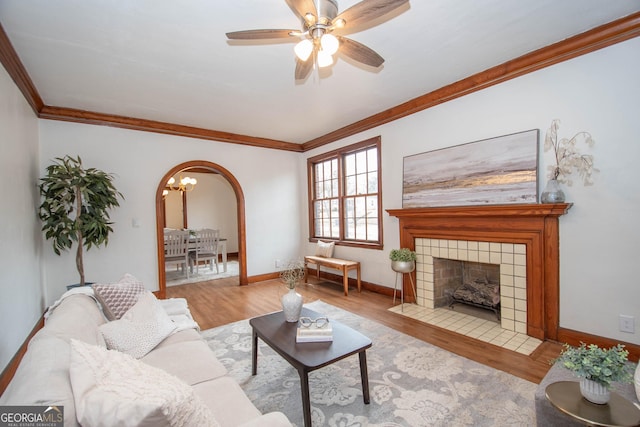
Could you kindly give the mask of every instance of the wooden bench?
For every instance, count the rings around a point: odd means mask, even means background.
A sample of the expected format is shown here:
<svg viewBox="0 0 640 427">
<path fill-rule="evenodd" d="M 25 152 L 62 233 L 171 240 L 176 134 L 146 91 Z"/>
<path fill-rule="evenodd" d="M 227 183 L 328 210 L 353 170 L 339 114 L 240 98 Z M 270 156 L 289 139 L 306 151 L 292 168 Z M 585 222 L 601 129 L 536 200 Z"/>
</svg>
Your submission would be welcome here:
<svg viewBox="0 0 640 427">
<path fill-rule="evenodd" d="M 357 271 L 357 284 L 358 292 L 361 292 L 361 275 L 360 262 L 340 259 L 336 258 L 328 258 L 316 256 L 304 256 L 305 268 L 305 282 L 308 275 L 308 263 L 315 264 L 317 267 L 317 276 L 319 279 L 320 270 L 320 266 L 335 269 L 342 271 L 343 277 L 344 292 L 345 296 L 348 296 L 348 271 L 354 269 Z"/>
</svg>

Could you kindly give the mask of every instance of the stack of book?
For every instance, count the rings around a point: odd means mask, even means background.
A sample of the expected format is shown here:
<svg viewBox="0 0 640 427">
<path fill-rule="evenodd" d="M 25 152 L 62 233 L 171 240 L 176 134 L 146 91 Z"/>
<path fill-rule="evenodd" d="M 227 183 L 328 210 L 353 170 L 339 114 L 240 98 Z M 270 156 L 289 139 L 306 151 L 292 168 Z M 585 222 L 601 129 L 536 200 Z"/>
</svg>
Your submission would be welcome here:
<svg viewBox="0 0 640 427">
<path fill-rule="evenodd" d="M 300 343 L 305 342 L 328 342 L 333 340 L 332 327 L 330 322 L 326 322 L 319 328 L 316 323 L 313 323 L 307 327 L 302 326 L 298 326 L 296 338 L 296 342 Z"/>
</svg>

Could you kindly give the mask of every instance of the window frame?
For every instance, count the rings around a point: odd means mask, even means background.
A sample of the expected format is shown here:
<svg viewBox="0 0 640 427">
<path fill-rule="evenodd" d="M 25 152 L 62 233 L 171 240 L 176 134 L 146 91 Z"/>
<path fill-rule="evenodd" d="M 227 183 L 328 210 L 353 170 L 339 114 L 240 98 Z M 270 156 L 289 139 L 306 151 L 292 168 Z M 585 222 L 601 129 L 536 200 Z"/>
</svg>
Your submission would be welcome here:
<svg viewBox="0 0 640 427">
<path fill-rule="evenodd" d="M 377 136 L 366 140 L 311 157 L 307 159 L 308 199 L 309 242 L 315 242 L 319 240 L 333 242 L 337 245 L 383 250 L 383 244 L 382 171 L 381 163 L 381 137 Z M 363 150 L 375 148 L 377 152 L 377 193 L 369 193 L 377 195 L 378 240 L 374 241 L 369 241 L 345 238 L 345 222 L 344 207 L 345 199 L 354 197 L 345 195 L 345 167 L 344 156 Z M 315 192 L 315 164 L 337 159 L 338 165 L 338 204 L 339 238 L 316 237 L 314 212 Z"/>
</svg>

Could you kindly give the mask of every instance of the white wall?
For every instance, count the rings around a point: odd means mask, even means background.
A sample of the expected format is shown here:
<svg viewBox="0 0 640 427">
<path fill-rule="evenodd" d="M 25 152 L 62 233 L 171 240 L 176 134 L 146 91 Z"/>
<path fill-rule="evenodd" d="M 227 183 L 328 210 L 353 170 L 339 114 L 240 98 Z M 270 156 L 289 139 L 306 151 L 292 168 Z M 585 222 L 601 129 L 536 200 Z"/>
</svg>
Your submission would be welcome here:
<svg viewBox="0 0 640 427">
<path fill-rule="evenodd" d="M 170 191 L 164 199 L 165 207 L 165 216 L 166 228 L 181 229 L 184 227 L 183 209 L 183 203 L 182 194 L 178 191 Z"/>
<path fill-rule="evenodd" d="M 189 176 L 196 178 L 199 182 L 194 190 L 187 193 L 187 205 L 188 225 L 190 229 L 211 228 L 220 230 L 220 237 L 227 239 L 227 252 L 238 252 L 237 202 L 236 196 L 230 183 L 220 174 L 189 173 Z"/>
<path fill-rule="evenodd" d="M 237 198 L 231 185 L 221 174 L 207 173 L 196 173 L 187 171 L 181 174 L 176 174 L 174 179 L 179 180 L 180 176 L 193 178 L 197 179 L 197 185 L 190 191 L 186 192 L 187 210 L 187 224 L 189 229 L 196 229 L 207 228 L 220 230 L 220 236 L 227 239 L 227 252 L 238 252 Z M 165 198 L 165 207 L 166 224 L 168 228 L 183 229 L 183 202 L 182 193 L 178 191 L 170 191 Z"/>
<path fill-rule="evenodd" d="M 86 281 L 113 282 L 127 271 L 142 280 L 149 290 L 158 289 L 157 279 L 155 193 L 161 179 L 173 166 L 190 160 L 203 160 L 215 163 L 230 171 L 240 183 L 245 197 L 247 248 L 247 270 L 249 276 L 273 272 L 275 259 L 298 257 L 301 213 L 295 195 L 300 194 L 297 164 L 301 155 L 288 152 L 106 127 L 42 120 L 40 124 L 41 158 L 41 172 L 54 157 L 79 154 L 87 167 L 95 167 L 114 174 L 116 188 L 126 196 L 120 207 L 113 211 L 114 232 L 110 237 L 108 246 L 87 251 L 85 261 Z M 65 291 L 65 285 L 79 281 L 71 252 L 58 257 L 51 250 L 43 252 L 46 271 L 46 286 L 49 291 L 48 304 Z M 133 227 L 134 219 L 140 227 Z"/>
<path fill-rule="evenodd" d="M 551 152 L 543 153 L 544 136 L 553 118 L 561 118 L 560 136 L 569 137 L 582 130 L 591 132 L 596 141 L 593 153 L 599 173 L 594 176 L 595 186 L 584 187 L 578 180 L 572 187 L 563 186 L 568 201 L 575 204 L 560 221 L 561 247 L 561 273 L 560 326 L 640 345 L 640 287 L 636 266 L 639 257 L 640 229 L 638 222 L 640 207 L 640 95 L 638 72 L 640 68 L 640 38 L 636 38 L 463 97 L 306 153 L 307 157 L 378 135 L 382 136 L 383 208 L 388 209 L 402 208 L 402 157 L 436 149 L 531 129 L 540 129 L 540 192 L 546 183 L 547 166 L 553 161 Z M 384 251 L 338 247 L 335 255 L 361 260 L 363 280 L 393 288 L 394 278 L 387 259 L 389 250 L 399 246 L 398 220 L 384 214 Z M 302 244 L 306 253 L 312 253 L 315 247 L 307 241 L 306 189 L 302 191 L 300 203 L 304 227 Z M 636 334 L 618 332 L 618 314 L 633 315 L 636 319 Z M 299 172 L 306 179 L 305 164 L 300 163 Z"/>
<path fill-rule="evenodd" d="M 4 69 L 0 66 L 0 183 L 0 242 L 0 326 L 0 372 L 5 367 L 36 324 L 44 310 L 44 296 L 41 281 L 41 243 L 40 222 L 36 215 L 39 204 L 37 181 L 40 175 L 38 160 L 38 130 L 37 119 L 22 95 Z"/>
</svg>

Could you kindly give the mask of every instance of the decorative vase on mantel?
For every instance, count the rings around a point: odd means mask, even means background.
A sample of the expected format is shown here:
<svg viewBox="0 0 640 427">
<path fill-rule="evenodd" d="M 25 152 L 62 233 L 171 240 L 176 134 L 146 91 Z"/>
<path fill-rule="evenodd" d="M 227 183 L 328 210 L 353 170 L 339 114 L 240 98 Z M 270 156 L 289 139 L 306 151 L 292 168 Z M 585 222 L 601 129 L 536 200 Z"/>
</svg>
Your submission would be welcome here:
<svg viewBox="0 0 640 427">
<path fill-rule="evenodd" d="M 555 178 L 551 178 L 548 182 L 541 195 L 541 203 L 563 203 L 565 200 L 565 195 L 560 186 L 559 182 Z"/>
<path fill-rule="evenodd" d="M 610 398 L 610 390 L 605 386 L 595 381 L 586 378 L 582 378 L 580 382 L 580 390 L 583 397 L 589 401 L 596 404 L 605 404 L 609 402 Z"/>
<path fill-rule="evenodd" d="M 282 296 L 281 301 L 284 315 L 287 322 L 298 322 L 299 320 L 303 303 L 303 297 L 295 291 L 295 288 L 290 288 L 288 292 Z"/>
</svg>

